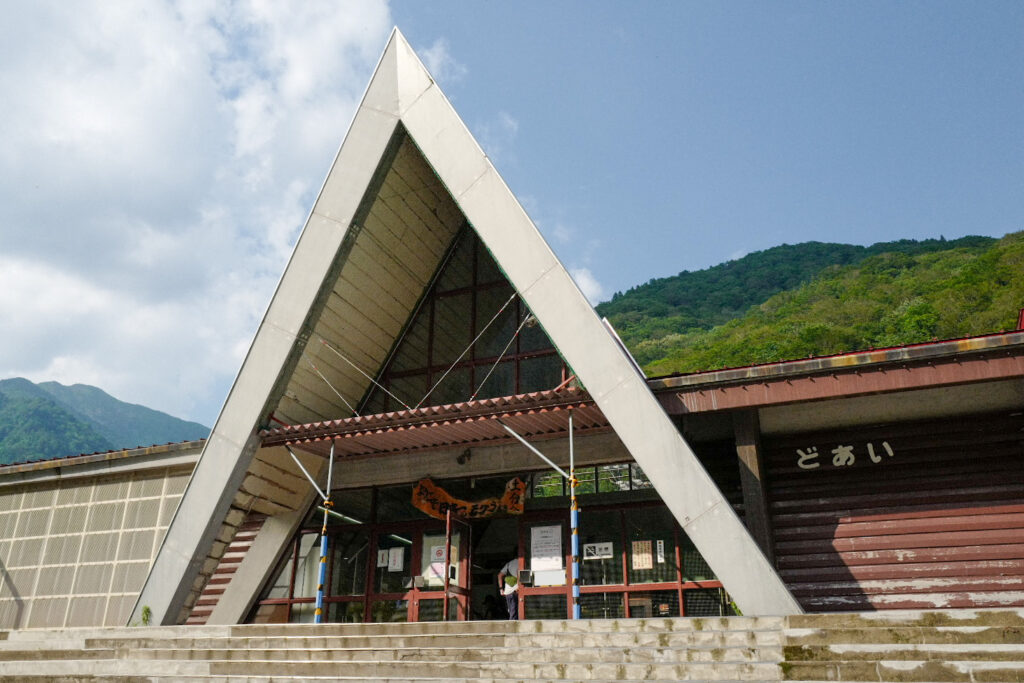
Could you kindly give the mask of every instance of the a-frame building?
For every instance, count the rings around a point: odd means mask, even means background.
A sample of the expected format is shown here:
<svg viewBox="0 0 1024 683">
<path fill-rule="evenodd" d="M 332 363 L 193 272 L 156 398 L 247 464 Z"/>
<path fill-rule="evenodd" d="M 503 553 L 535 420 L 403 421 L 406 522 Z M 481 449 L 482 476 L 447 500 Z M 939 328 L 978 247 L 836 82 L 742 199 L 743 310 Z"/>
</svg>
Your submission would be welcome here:
<svg viewBox="0 0 1024 683">
<path fill-rule="evenodd" d="M 291 461 L 286 448 L 293 448 L 322 482 L 329 443 L 336 443 L 335 483 L 343 488 L 357 470 L 365 484 L 377 473 L 382 484 L 448 471 L 481 449 L 479 473 L 519 472 L 527 460 L 538 470 L 545 466 L 502 430 L 505 423 L 564 462 L 567 413 L 579 414 L 581 451 L 592 437 L 594 448 L 640 466 L 662 502 L 744 615 L 791 614 L 802 611 L 610 330 L 601 321 L 398 30 L 392 34 L 173 519 L 135 609 L 135 621 L 148 606 L 156 623 L 183 623 L 196 604 L 246 516 L 259 515 L 262 525 L 211 609 L 211 623 L 246 620 L 314 501 L 314 490 Z M 536 335 L 538 353 L 520 349 L 524 335 Z M 632 547 L 652 561 L 651 545 Z"/>
</svg>

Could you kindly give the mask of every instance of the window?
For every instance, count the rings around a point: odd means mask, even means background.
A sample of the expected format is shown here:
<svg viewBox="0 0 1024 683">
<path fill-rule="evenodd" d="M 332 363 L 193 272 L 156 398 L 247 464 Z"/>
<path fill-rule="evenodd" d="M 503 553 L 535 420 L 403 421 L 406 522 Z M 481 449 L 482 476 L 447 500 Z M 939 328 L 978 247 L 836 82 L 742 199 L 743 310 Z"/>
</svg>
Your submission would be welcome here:
<svg viewBox="0 0 1024 683">
<path fill-rule="evenodd" d="M 406 404 L 414 406 L 427 396 L 425 404 L 434 405 L 463 402 L 473 397 L 486 398 L 553 389 L 564 381 L 565 366 L 547 335 L 519 298 L 473 230 L 467 226 L 458 235 L 451 254 L 392 353 L 391 359 L 378 381 Z M 401 403 L 375 387 L 364 400 L 360 412 L 365 414 L 404 409 Z"/>
</svg>

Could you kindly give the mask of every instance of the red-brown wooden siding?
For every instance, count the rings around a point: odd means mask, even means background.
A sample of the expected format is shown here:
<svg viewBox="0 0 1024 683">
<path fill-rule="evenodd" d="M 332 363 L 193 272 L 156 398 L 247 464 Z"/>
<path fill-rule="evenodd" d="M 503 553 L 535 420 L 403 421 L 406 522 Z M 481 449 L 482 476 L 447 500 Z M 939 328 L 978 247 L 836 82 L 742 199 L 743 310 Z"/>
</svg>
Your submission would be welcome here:
<svg viewBox="0 0 1024 683">
<path fill-rule="evenodd" d="M 1016 412 L 792 435 L 762 440 L 768 464 L 768 487 L 777 565 L 784 580 L 807 611 L 879 609 L 1024 606 L 1024 414 Z M 834 466 L 833 448 L 853 445 L 854 464 Z M 817 446 L 817 469 L 798 468 L 799 448 L 806 453 Z M 880 463 L 872 462 L 866 447 L 870 442 Z M 894 453 L 890 457 L 882 444 L 886 442 Z"/>
<path fill-rule="evenodd" d="M 257 513 L 250 513 L 239 528 L 192 609 L 185 625 L 204 625 L 236 572 L 238 566 L 244 558 L 267 517 Z"/>
</svg>

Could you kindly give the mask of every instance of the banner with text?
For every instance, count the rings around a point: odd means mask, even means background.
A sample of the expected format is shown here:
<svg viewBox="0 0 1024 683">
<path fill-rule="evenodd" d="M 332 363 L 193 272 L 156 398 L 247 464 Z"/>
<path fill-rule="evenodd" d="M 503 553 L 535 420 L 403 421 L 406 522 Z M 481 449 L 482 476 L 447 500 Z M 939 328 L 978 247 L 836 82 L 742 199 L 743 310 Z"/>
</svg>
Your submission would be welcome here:
<svg viewBox="0 0 1024 683">
<path fill-rule="evenodd" d="M 490 517 L 500 513 L 517 515 L 523 513 L 526 488 L 526 483 L 517 477 L 509 481 L 501 498 L 489 498 L 473 502 L 456 499 L 428 478 L 420 481 L 413 487 L 412 502 L 415 507 L 430 516 L 439 519 L 444 519 L 448 510 L 460 517 L 470 519 L 478 519 Z"/>
</svg>

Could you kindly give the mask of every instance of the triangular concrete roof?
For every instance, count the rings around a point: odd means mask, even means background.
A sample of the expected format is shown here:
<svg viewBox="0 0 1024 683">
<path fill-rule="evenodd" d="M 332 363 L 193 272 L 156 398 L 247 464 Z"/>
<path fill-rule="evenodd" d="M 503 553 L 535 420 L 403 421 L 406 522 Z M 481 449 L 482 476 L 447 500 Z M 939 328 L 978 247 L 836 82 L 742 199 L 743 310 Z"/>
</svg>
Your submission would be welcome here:
<svg viewBox="0 0 1024 683">
<path fill-rule="evenodd" d="M 799 613 L 798 605 L 639 374 L 538 231 L 399 31 L 395 28 L 335 160 L 168 531 L 135 609 L 149 605 L 155 623 L 175 623 L 202 587 L 213 547 L 259 446 L 258 431 L 269 413 L 281 410 L 293 422 L 308 421 L 341 405 L 303 379 L 311 371 L 299 360 L 329 341 L 372 373 L 379 370 L 457 228 L 468 221 L 608 419 L 617 434 L 745 615 Z M 339 363 L 331 376 L 334 391 L 357 399 L 368 386 L 362 375 Z"/>
</svg>

